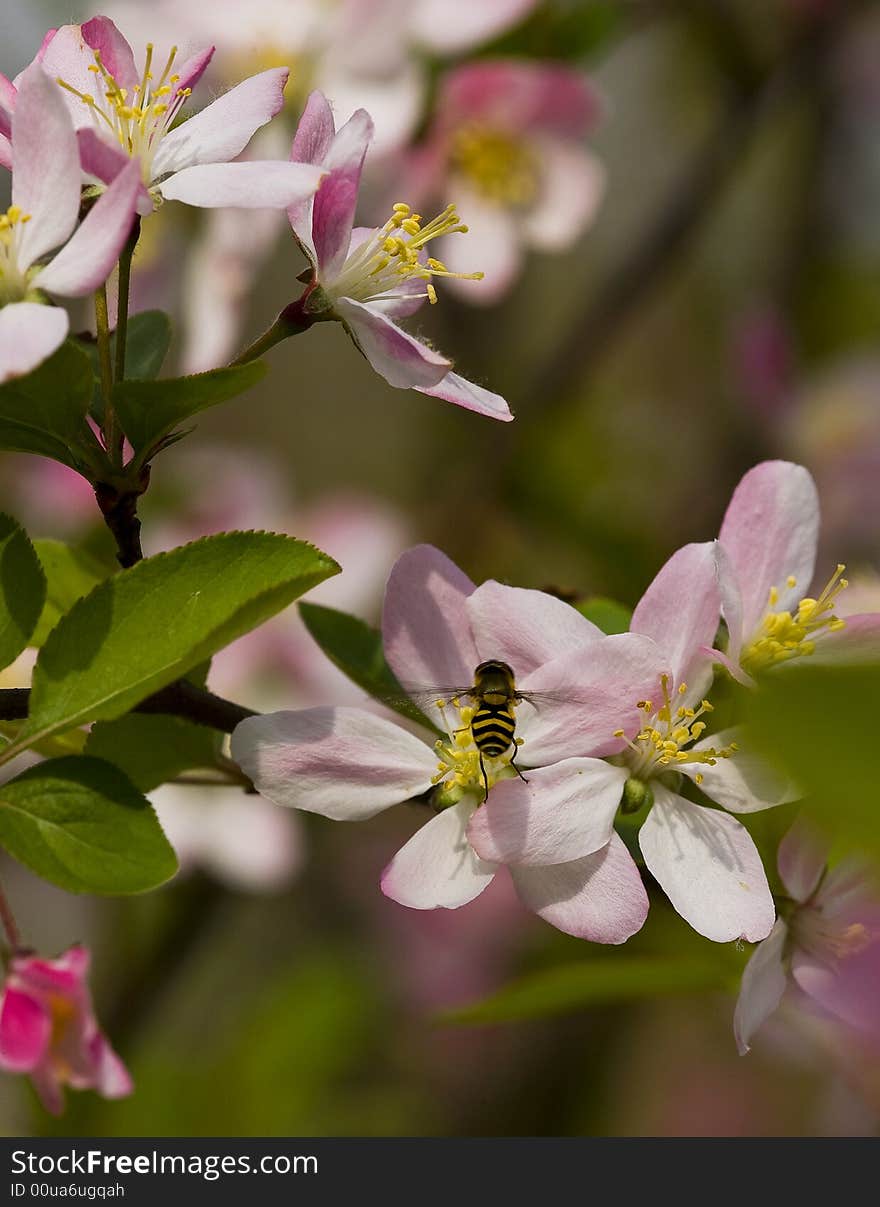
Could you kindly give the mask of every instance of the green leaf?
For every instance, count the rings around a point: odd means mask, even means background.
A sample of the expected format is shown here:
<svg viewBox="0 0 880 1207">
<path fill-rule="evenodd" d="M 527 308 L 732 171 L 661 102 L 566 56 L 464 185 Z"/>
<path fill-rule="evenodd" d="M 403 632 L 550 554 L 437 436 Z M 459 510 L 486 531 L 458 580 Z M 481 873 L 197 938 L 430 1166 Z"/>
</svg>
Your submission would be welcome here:
<svg viewBox="0 0 880 1207">
<path fill-rule="evenodd" d="M 716 960 L 681 959 L 650 956 L 618 956 L 613 959 L 593 959 L 540 971 L 507 985 L 495 994 L 481 1001 L 443 1013 L 439 1021 L 459 1025 L 490 1024 L 559 1015 L 601 1004 L 653 998 L 663 995 L 723 989 L 735 987 L 738 972 Z"/>
<path fill-rule="evenodd" d="M 30 715 L 17 741 L 1 753 L 0 762 L 35 741 L 88 721 L 112 719 L 130 710 L 145 697 L 186 674 L 205 659 L 261 623 L 338 570 L 336 563 L 311 545 L 282 535 L 260 532 L 239 532 L 216 535 L 146 560 L 103 581 L 64 616 L 43 645 L 34 670 Z"/>
<path fill-rule="evenodd" d="M 83 551 L 57 540 L 39 539 L 33 543 L 45 574 L 47 586 L 45 604 L 38 624 L 29 644 L 40 648 L 61 617 L 81 598 L 86 595 L 110 573 L 95 559 Z"/>
<path fill-rule="evenodd" d="M 0 787 L 0 842 L 8 852 L 38 875 L 68 891 L 107 894 L 140 893 L 166 882 L 177 870 L 177 860 L 148 801 L 118 769 L 98 759 L 68 756 L 41 763 Z"/>
<path fill-rule="evenodd" d="M 576 605 L 577 610 L 606 634 L 617 634 L 627 632 L 632 618 L 632 609 L 613 600 L 595 595 L 581 602 Z"/>
<path fill-rule="evenodd" d="M 158 310 L 141 312 L 129 317 L 126 344 L 125 380 L 151 380 L 158 376 L 170 346 L 172 335 L 171 321 L 168 315 Z M 103 398 L 101 392 L 99 359 L 96 339 L 80 337 L 79 344 L 90 357 L 95 380 L 91 414 L 101 423 L 103 416 Z M 110 334 L 110 349 L 111 361 L 115 360 L 116 332 Z"/>
<path fill-rule="evenodd" d="M 93 392 L 93 375 L 89 357 L 69 340 L 51 357 L 29 375 L 0 384 L 0 448 L 46 456 L 81 471 L 87 463 L 94 440 L 85 421 Z"/>
<path fill-rule="evenodd" d="M 112 721 L 100 722 L 93 726 L 85 746 L 85 753 L 111 762 L 123 771 L 135 786 L 143 792 L 149 792 L 185 771 L 215 768 L 220 748 L 220 737 L 214 730 L 171 716 L 144 714 L 130 714 Z"/>
<path fill-rule="evenodd" d="M 304 602 L 299 605 L 300 614 L 310 634 L 330 660 L 358 686 L 393 710 L 433 731 L 437 728 L 409 699 L 385 660 L 380 633 L 360 619 L 343 612 L 323 606 Z"/>
<path fill-rule="evenodd" d="M 226 401 L 246 391 L 265 375 L 267 368 L 264 362 L 256 361 L 239 366 L 218 369 L 186 377 L 153 381 L 125 381 L 115 384 L 113 391 L 114 405 L 123 428 L 136 452 L 143 460 L 183 421 L 200 411 Z"/>
<path fill-rule="evenodd" d="M 828 834 L 865 853 L 880 859 L 880 811 L 878 805 L 877 738 L 877 705 L 880 700 L 880 665 L 833 667 L 808 664 L 786 667 L 762 679 L 759 690 L 748 695 L 749 742 L 794 779 L 806 798 L 804 806 Z"/>
<path fill-rule="evenodd" d="M 34 548 L 23 529 L 9 516 L 0 513 L 0 669 L 9 666 L 26 647 L 40 617 L 46 595 L 46 581 Z"/>
</svg>

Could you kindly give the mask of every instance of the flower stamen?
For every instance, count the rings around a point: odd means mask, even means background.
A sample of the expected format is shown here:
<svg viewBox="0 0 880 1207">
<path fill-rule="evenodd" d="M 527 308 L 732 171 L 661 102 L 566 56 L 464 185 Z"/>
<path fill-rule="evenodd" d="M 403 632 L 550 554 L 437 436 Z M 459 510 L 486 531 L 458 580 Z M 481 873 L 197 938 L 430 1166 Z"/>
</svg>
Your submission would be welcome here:
<svg viewBox="0 0 880 1207">
<path fill-rule="evenodd" d="M 817 598 L 804 597 L 793 612 L 788 610 L 776 611 L 780 593 L 776 586 L 770 588 L 768 599 L 768 610 L 761 623 L 757 635 L 744 650 L 741 660 L 742 667 L 750 674 L 755 674 L 777 663 L 812 654 L 815 649 L 815 638 L 822 633 L 838 631 L 845 627 L 845 621 L 834 614 L 835 599 L 849 584 L 842 576 L 845 566 L 839 563 L 835 571 Z M 789 590 L 798 585 L 791 575 L 785 583 Z"/>
</svg>

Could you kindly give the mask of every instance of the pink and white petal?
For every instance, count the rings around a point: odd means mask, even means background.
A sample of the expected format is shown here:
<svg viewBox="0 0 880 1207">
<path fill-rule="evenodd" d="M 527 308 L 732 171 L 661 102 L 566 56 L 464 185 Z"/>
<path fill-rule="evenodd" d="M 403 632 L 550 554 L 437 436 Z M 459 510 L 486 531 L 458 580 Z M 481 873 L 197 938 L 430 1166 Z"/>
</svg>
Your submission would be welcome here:
<svg viewBox="0 0 880 1207">
<path fill-rule="evenodd" d="M 813 577 L 819 526 L 819 501 L 813 478 L 804 467 L 784 461 L 768 461 L 757 465 L 744 476 L 736 488 L 726 512 L 719 537 L 730 558 L 742 594 L 743 632 L 746 639 L 752 634 L 767 610 L 770 590 L 775 586 L 779 594 L 776 609 L 787 610 L 807 593 Z M 787 586 L 790 577 L 796 581 L 794 586 Z"/>
<path fill-rule="evenodd" d="M 486 802 L 475 811 L 467 834 L 472 846 L 483 859 L 504 863 L 530 866 L 567 863 L 599 850 L 609 842 L 628 771 L 598 759 L 572 758 L 541 769 L 527 771 L 525 780 L 507 779 L 493 787 Z"/>
<path fill-rule="evenodd" d="M 454 273 L 483 272 L 481 280 L 442 279 L 441 288 L 448 288 L 470 303 L 492 305 L 508 292 L 520 271 L 522 260 L 521 238 L 517 223 L 509 210 L 485 201 L 464 183 L 454 179 L 448 183 L 449 193 L 457 198 L 459 212 L 468 229 L 467 235 L 450 235 L 440 241 L 439 259 Z"/>
<path fill-rule="evenodd" d="M 524 19 L 536 6 L 536 0 L 483 0 L 478 5 L 471 0 L 422 0 L 417 4 L 408 7 L 407 18 L 414 39 L 422 46 L 441 55 L 452 55 L 479 46 Z"/>
<path fill-rule="evenodd" d="M 247 79 L 168 133 L 162 141 L 153 164 L 153 179 L 158 180 L 167 175 L 192 166 L 226 162 L 233 159 L 242 152 L 257 129 L 269 122 L 283 107 L 283 93 L 289 74 L 288 68 L 272 68 Z"/>
<path fill-rule="evenodd" d="M 202 208 L 232 207 L 246 209 L 285 209 L 312 197 L 322 180 L 322 169 L 309 165 L 281 161 L 245 161 L 229 163 L 211 163 L 187 167 L 173 174 L 159 185 L 159 190 L 165 200 L 174 200 Z"/>
<path fill-rule="evenodd" d="M 676 769 L 694 781 L 701 776 L 700 788 L 712 801 L 735 813 L 751 813 L 778 806 L 796 799 L 802 795 L 790 779 L 778 772 L 771 764 L 748 748 L 747 737 L 741 727 L 733 727 L 710 734 L 691 748 L 696 752 L 704 752 L 712 748 L 719 750 L 735 742 L 738 748 L 730 757 L 718 758 L 714 765 L 694 762 L 678 764 Z"/>
<path fill-rule="evenodd" d="M 52 1024 L 50 1015 L 35 998 L 12 985 L 7 984 L 0 1005 L 0 1067 L 9 1072 L 28 1072 L 34 1069 L 43 1058 L 51 1038 Z"/>
<path fill-rule="evenodd" d="M 584 647 L 548 662 L 526 676 L 517 685 L 520 691 L 552 694 L 535 709 L 523 704 L 518 713 L 518 735 L 525 740 L 521 756 L 525 766 L 539 766 L 570 757 L 603 757 L 618 753 L 624 748 L 624 740 L 614 736 L 616 730 L 623 730 L 626 737 L 635 736 L 644 721 L 644 713 L 638 706 L 639 702 L 655 696 L 665 663 L 653 640 L 634 634 L 621 634 L 600 638 Z"/>
<path fill-rule="evenodd" d="M 381 879 L 382 893 L 401 904 L 415 909 L 458 908 L 470 902 L 484 890 L 493 878 L 497 869 L 495 864 L 482 860 L 467 842 L 467 827 L 476 802 L 466 797 L 457 805 L 444 810 L 422 826 L 395 856 L 383 872 Z"/>
<path fill-rule="evenodd" d="M 94 1068 L 92 1082 L 92 1087 L 105 1098 L 113 1100 L 129 1096 L 134 1090 L 134 1083 L 126 1067 L 103 1034 L 99 1032 L 94 1037 L 90 1045 L 90 1053 Z"/>
<path fill-rule="evenodd" d="M 51 81 L 39 65 L 34 63 L 23 74 L 12 119 L 13 169 L 12 203 L 31 216 L 21 231 L 16 258 L 19 270 L 24 272 L 40 257 L 63 244 L 75 228 L 79 210 L 81 175 L 76 135 L 59 87 Z"/>
<path fill-rule="evenodd" d="M 46 359 L 63 343 L 69 329 L 69 320 L 66 311 L 60 308 L 22 301 L 0 308 L 0 383 L 28 374 Z"/>
<path fill-rule="evenodd" d="M 371 154 L 376 158 L 389 155 L 408 144 L 418 122 L 423 108 L 426 81 L 424 66 L 413 59 L 404 59 L 394 71 L 386 74 L 355 71 L 332 62 L 332 56 L 325 56 L 317 77 L 321 89 L 333 99 L 334 110 L 340 123 L 361 107 L 370 114 L 374 124 L 374 135 Z"/>
<path fill-rule="evenodd" d="M 202 810 L 202 825 L 209 816 L 212 826 L 210 846 L 205 853 L 205 862 L 212 872 L 224 883 L 238 890 L 263 893 L 277 891 L 287 886 L 302 862 L 303 844 L 295 815 L 281 810 L 259 797 L 248 800 L 242 793 L 229 794 L 219 803 L 215 801 L 216 793 L 212 792 L 210 801 L 206 800 Z"/>
<path fill-rule="evenodd" d="M 645 863 L 680 915 L 699 933 L 716 942 L 727 942 L 742 938 L 754 943 L 767 937 L 775 921 L 775 908 L 760 856 L 747 830 L 729 814 L 693 804 L 654 780 L 655 803 L 638 836 Z"/>
<path fill-rule="evenodd" d="M 83 24 L 81 28 L 83 39 L 87 45 L 100 54 L 101 62 L 109 73 L 122 88 L 131 89 L 139 83 L 140 77 L 135 64 L 131 47 L 112 20 L 104 16 L 98 16 Z"/>
<path fill-rule="evenodd" d="M 875 933 L 866 946 L 840 958 L 827 962 L 801 949 L 796 949 L 792 957 L 792 977 L 799 988 L 831 1015 L 842 1020 L 850 1026 L 876 1040 L 880 1039 L 880 1012 L 877 1005 L 880 1000 L 880 933 Z"/>
<path fill-rule="evenodd" d="M 313 90 L 307 100 L 293 139 L 290 156 L 291 161 L 314 164 L 322 164 L 329 151 L 335 135 L 335 127 L 333 111 L 325 95 L 319 90 Z"/>
<path fill-rule="evenodd" d="M 470 624 L 481 660 L 499 659 L 509 663 L 518 679 L 566 652 L 573 652 L 603 637 L 602 631 L 568 603 L 542 591 L 508 586 L 490 579 L 476 589 L 467 601 L 466 607 Z"/>
<path fill-rule="evenodd" d="M 540 175 L 536 200 L 523 217 L 521 229 L 526 243 L 537 251 L 560 252 L 571 246 L 594 220 L 606 191 L 607 173 L 598 157 L 576 144 L 549 136 L 534 140 Z"/>
<path fill-rule="evenodd" d="M 54 86 L 59 78 L 81 94 L 96 95 L 103 86 L 89 67 L 95 65 L 94 54 L 85 39 L 80 25 L 69 24 L 62 26 L 46 38 L 34 62 L 39 62 Z M 91 127 L 93 123 L 92 110 L 77 96 L 66 89 L 57 90 L 76 128 Z"/>
<path fill-rule="evenodd" d="M 450 368 L 450 361 L 406 332 L 384 314 L 350 298 L 341 297 L 334 303 L 334 311 L 343 322 L 356 345 L 377 373 L 396 388 L 434 387 L 445 377 Z"/>
<path fill-rule="evenodd" d="M 556 63 L 531 62 L 523 59 L 494 59 L 469 63 L 448 73 L 442 84 L 437 110 L 445 128 L 453 128 L 463 122 L 476 123 L 511 132 L 520 137 L 525 133 L 542 131 L 580 140 L 600 117 L 602 107 L 597 93 L 581 71 Z"/>
<path fill-rule="evenodd" d="M 436 687 L 448 691 L 471 684 L 475 668 L 481 660 L 470 630 L 466 601 L 476 588 L 469 578 L 441 551 L 430 545 L 419 545 L 405 552 L 393 566 L 385 590 L 382 623 L 384 652 L 390 668 L 405 689 L 419 691 Z M 440 713 L 427 711 L 445 726 Z"/>
<path fill-rule="evenodd" d="M 825 633 L 817 637 L 814 651 L 810 658 L 810 665 L 854 665 L 866 663 L 880 663 L 880 613 L 873 612 L 845 616 L 845 628 Z"/>
<path fill-rule="evenodd" d="M 329 173 L 314 199 L 312 213 L 312 232 L 319 274 L 323 280 L 331 280 L 338 274 L 349 252 L 364 158 L 373 136 L 373 123 L 369 114 L 360 108 L 337 133 L 321 166 Z"/>
<path fill-rule="evenodd" d="M 120 145 L 111 143 L 102 138 L 96 129 L 91 126 L 77 130 L 77 139 L 82 170 L 88 176 L 104 184 L 110 184 L 116 177 L 131 161 L 131 157 L 123 151 Z"/>
<path fill-rule="evenodd" d="M 0 133 L 0 166 L 10 169 L 12 168 L 12 148 L 8 138 L 4 134 Z"/>
<path fill-rule="evenodd" d="M 807 901 L 816 890 L 825 870 L 829 852 L 829 845 L 812 826 L 802 818 L 798 818 L 781 840 L 777 852 L 777 866 L 784 886 L 795 901 L 802 903 Z"/>
<path fill-rule="evenodd" d="M 788 933 L 785 921 L 778 919 L 768 937 L 758 944 L 744 970 L 734 1014 L 734 1033 L 739 1054 L 744 1056 L 750 1049 L 752 1036 L 777 1008 L 786 989 L 787 979 L 783 959 Z"/>
<path fill-rule="evenodd" d="M 232 738 L 232 756 L 262 795 L 275 803 L 340 820 L 362 820 L 428 790 L 437 765 L 433 749 L 394 723 L 354 707 L 321 707 L 299 711 L 277 712 L 247 719 L 238 726 Z"/>
<path fill-rule="evenodd" d="M 215 46 L 210 46 L 196 52 L 184 61 L 175 73 L 178 77 L 173 86 L 171 97 L 175 97 L 183 90 L 188 88 L 191 90 L 196 87 L 210 64 L 215 52 Z"/>
<path fill-rule="evenodd" d="M 726 657 L 722 657 L 716 650 L 713 654 L 715 660 L 721 662 L 739 682 L 747 681 L 743 684 L 750 687 L 754 682 L 739 666 L 744 637 L 742 596 L 736 568 L 724 545 L 719 541 L 715 542 L 716 571 L 723 618 L 728 632 L 728 639 Z"/>
<path fill-rule="evenodd" d="M 57 1074 L 49 1062 L 45 1062 L 30 1072 L 30 1078 L 42 1106 L 50 1114 L 57 1117 L 64 1113 L 64 1097 L 61 1083 Z"/>
<path fill-rule="evenodd" d="M 712 665 L 703 648 L 712 646 L 719 623 L 720 599 L 716 578 L 715 542 L 687 544 L 675 552 L 665 563 L 643 595 L 633 614 L 630 630 L 653 639 L 666 656 L 675 686 L 688 683 L 688 697 L 703 695 L 712 676 Z"/>
<path fill-rule="evenodd" d="M 132 160 L 97 201 L 66 245 L 33 279 L 33 284 L 45 291 L 65 297 L 82 297 L 96 289 L 109 276 L 130 233 L 137 203 L 142 191 L 139 161 Z"/>
<path fill-rule="evenodd" d="M 560 931 L 592 942 L 621 944 L 642 928 L 647 916 L 649 902 L 638 870 L 625 845 L 614 832 L 610 841 L 603 849 L 576 861 L 553 866 L 510 868 L 520 898 L 526 906 Z"/>
<path fill-rule="evenodd" d="M 14 84 L 0 71 L 0 133 L 8 139 L 11 135 L 11 117 L 15 107 L 17 95 L 17 90 Z"/>
<path fill-rule="evenodd" d="M 756 686 L 755 681 L 746 671 L 725 652 L 704 647 L 705 656 L 716 664 L 722 666 L 731 676 L 738 683 L 745 687 L 752 688 Z"/>
<path fill-rule="evenodd" d="M 489 418 L 507 422 L 514 418 L 505 399 L 501 396 L 464 378 L 453 372 L 448 372 L 437 385 L 429 388 L 420 386 L 414 387 L 421 393 L 444 400 Z"/>
</svg>

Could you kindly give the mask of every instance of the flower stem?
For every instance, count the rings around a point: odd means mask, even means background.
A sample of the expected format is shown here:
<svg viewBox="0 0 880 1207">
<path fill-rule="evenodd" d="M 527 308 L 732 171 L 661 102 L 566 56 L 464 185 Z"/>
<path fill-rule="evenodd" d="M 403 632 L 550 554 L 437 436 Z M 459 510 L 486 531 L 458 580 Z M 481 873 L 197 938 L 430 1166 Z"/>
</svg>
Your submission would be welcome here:
<svg viewBox="0 0 880 1207">
<path fill-rule="evenodd" d="M 124 380 L 125 370 L 131 269 L 133 255 L 140 233 L 140 217 L 136 216 L 129 236 L 120 255 L 115 357 L 115 381 Z"/>
<path fill-rule="evenodd" d="M 246 364 L 258 358 L 271 348 L 282 341 L 307 329 L 315 320 L 308 317 L 301 307 L 302 298 L 284 309 L 273 324 L 260 336 L 229 363 L 229 368 Z"/>
<path fill-rule="evenodd" d="M 21 949 L 21 938 L 14 915 L 6 897 L 0 887 L 0 920 L 10 948 L 13 953 Z"/>
<path fill-rule="evenodd" d="M 110 346 L 109 317 L 106 284 L 102 284 L 95 293 L 94 298 L 101 384 L 104 406 L 103 434 L 105 446 L 115 465 L 119 463 L 116 450 L 117 442 L 115 413 L 112 404 L 112 395 L 113 375 Z"/>
</svg>

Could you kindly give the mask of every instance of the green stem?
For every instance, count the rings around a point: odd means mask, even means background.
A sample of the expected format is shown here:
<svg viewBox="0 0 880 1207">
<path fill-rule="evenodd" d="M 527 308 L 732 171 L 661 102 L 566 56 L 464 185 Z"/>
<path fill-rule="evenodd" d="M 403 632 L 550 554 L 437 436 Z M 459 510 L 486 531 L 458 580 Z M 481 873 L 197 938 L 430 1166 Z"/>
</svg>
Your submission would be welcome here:
<svg viewBox="0 0 880 1207">
<path fill-rule="evenodd" d="M 140 217 L 136 216 L 129 236 L 120 256 L 119 268 L 118 298 L 115 355 L 115 381 L 124 381 L 127 344 L 127 331 L 132 258 L 140 233 Z"/>
<path fill-rule="evenodd" d="M 0 921 L 5 932 L 10 949 L 14 953 L 22 948 L 20 935 L 14 915 L 6 897 L 0 887 Z"/>
<path fill-rule="evenodd" d="M 113 379 L 110 344 L 109 317 L 106 284 L 103 284 L 95 293 L 94 297 L 101 386 L 104 404 L 104 415 L 103 430 L 105 446 L 112 460 L 116 463 L 116 423 L 112 403 L 112 391 Z"/>
<path fill-rule="evenodd" d="M 304 331 L 317 320 L 306 315 L 302 305 L 307 294 L 302 298 L 288 306 L 268 329 L 229 363 L 229 367 L 234 367 L 248 363 L 258 358 L 271 348 L 285 339 Z"/>
</svg>

